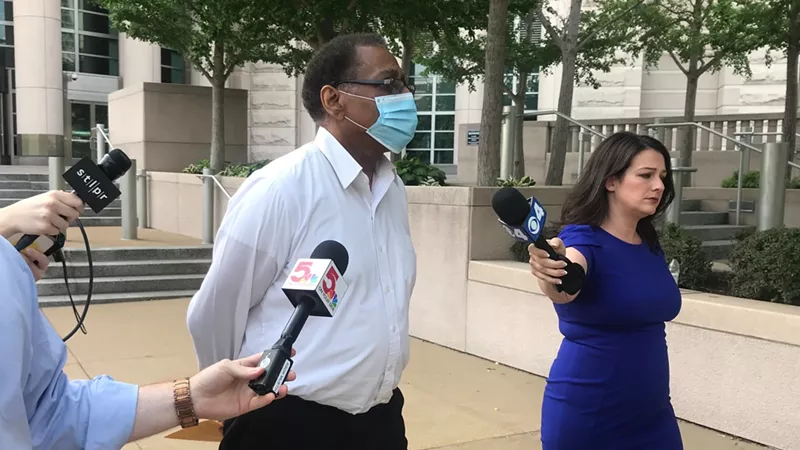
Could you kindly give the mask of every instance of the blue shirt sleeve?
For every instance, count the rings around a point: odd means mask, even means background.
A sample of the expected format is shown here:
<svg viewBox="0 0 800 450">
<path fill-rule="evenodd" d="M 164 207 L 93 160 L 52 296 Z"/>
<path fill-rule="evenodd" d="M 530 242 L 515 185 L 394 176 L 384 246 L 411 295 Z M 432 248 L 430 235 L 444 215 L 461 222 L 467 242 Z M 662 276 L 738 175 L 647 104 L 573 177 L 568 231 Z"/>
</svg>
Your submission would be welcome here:
<svg viewBox="0 0 800 450">
<path fill-rule="evenodd" d="M 39 309 L 35 284 L 29 269 L 21 257 L 5 239 L 0 238 L 0 285 L 2 292 L 0 303 L 0 355 L 4 366 L 0 374 L 0 449 L 14 449 L 21 448 L 78 450 L 120 449 L 126 442 L 132 432 L 138 396 L 138 386 L 114 381 L 106 375 L 90 380 L 69 381 L 63 370 L 67 357 L 66 346 Z"/>
<path fill-rule="evenodd" d="M 559 234 L 559 238 L 563 241 L 566 248 L 571 247 L 576 249 L 583 255 L 587 262 L 587 277 L 591 277 L 591 273 L 594 263 L 594 249 L 600 246 L 599 241 L 596 235 L 596 230 L 590 225 L 566 225 Z"/>
</svg>

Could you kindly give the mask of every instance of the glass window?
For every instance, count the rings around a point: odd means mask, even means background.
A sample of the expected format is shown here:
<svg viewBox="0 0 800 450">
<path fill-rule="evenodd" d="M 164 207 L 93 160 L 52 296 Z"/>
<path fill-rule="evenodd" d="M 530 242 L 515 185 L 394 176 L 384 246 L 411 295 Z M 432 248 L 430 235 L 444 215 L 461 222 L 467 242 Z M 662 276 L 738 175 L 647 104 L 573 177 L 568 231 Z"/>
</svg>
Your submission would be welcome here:
<svg viewBox="0 0 800 450">
<path fill-rule="evenodd" d="M 3 2 L 2 8 L 0 8 L 0 21 L 4 21 L 13 22 L 13 2 L 7 0 Z"/>
<path fill-rule="evenodd" d="M 161 83 L 185 83 L 184 61 L 181 55 L 174 50 L 161 48 Z"/>
<path fill-rule="evenodd" d="M 61 6 L 64 7 L 72 8 L 74 5 L 73 0 L 61 0 Z"/>
<path fill-rule="evenodd" d="M 0 25 L 0 45 L 5 45 L 14 46 L 14 27 L 9 25 Z"/>
<path fill-rule="evenodd" d="M 12 47 L 0 47 L 0 64 L 3 64 L 6 68 L 11 68 L 15 67 L 15 63 L 14 48 Z"/>
<path fill-rule="evenodd" d="M 103 14 L 109 14 L 107 10 L 98 5 L 92 0 L 79 0 L 78 5 L 78 9 L 95 12 Z M 71 4 L 73 0 L 69 0 Z M 62 0 L 62 6 L 64 1 Z"/>
<path fill-rule="evenodd" d="M 76 71 L 75 53 L 71 53 L 64 52 L 62 55 L 62 71 L 68 71 L 72 72 Z"/>
<path fill-rule="evenodd" d="M 437 76 L 422 77 L 418 75 L 426 68 L 415 63 L 410 71 L 412 75 L 411 79 L 416 88 L 416 100 L 418 112 L 418 121 L 417 132 L 412 142 L 408 145 L 407 155 L 417 157 L 421 160 L 435 164 L 453 164 L 455 148 L 455 131 L 456 83 Z"/>
<path fill-rule="evenodd" d="M 527 82 L 527 90 L 525 100 L 525 110 L 528 111 L 538 110 L 539 73 L 529 75 Z M 507 72 L 505 75 L 505 85 L 514 92 L 517 88 L 517 77 L 513 73 Z M 512 106 L 513 102 L 507 93 L 503 93 L 503 106 Z"/>
<path fill-rule="evenodd" d="M 118 62 L 116 59 L 103 58 L 80 55 L 78 63 L 80 68 L 80 72 L 87 73 L 118 76 L 119 75 Z"/>
<path fill-rule="evenodd" d="M 79 30 L 84 31 L 109 35 L 112 34 L 109 20 L 107 16 L 97 14 L 81 12 L 79 16 L 80 18 Z"/>
<path fill-rule="evenodd" d="M 62 32 L 62 51 L 69 52 L 75 52 L 75 33 L 68 33 Z"/>
<path fill-rule="evenodd" d="M 62 29 L 75 29 L 74 15 L 74 11 L 66 9 L 62 9 L 61 12 L 62 25 Z"/>
<path fill-rule="evenodd" d="M 79 52 L 83 54 L 96 55 L 117 58 L 118 56 L 118 49 L 117 40 L 106 38 L 83 35 L 79 37 L 80 43 Z"/>
</svg>

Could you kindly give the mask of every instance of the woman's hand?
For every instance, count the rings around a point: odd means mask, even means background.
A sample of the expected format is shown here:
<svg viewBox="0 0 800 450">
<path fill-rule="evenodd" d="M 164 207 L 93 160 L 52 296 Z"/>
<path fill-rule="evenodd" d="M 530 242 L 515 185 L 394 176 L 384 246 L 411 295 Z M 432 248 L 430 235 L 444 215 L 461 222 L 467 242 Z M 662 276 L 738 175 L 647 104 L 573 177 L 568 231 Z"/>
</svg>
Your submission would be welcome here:
<svg viewBox="0 0 800 450">
<path fill-rule="evenodd" d="M 49 258 L 39 251 L 29 246 L 20 253 L 26 261 L 33 275 L 34 280 L 38 282 L 43 276 L 49 265 Z"/>
<path fill-rule="evenodd" d="M 536 278 L 552 285 L 560 285 L 562 282 L 560 278 L 567 274 L 565 268 L 568 264 L 564 261 L 554 260 L 550 259 L 547 251 L 537 248 L 531 243 L 528 248 L 530 256 L 529 263 L 531 268 L 531 272 Z M 566 249 L 563 241 L 559 238 L 554 238 L 547 241 L 551 246 L 555 252 L 561 255 L 566 255 Z"/>
<path fill-rule="evenodd" d="M 66 230 L 71 222 L 78 218 L 85 208 L 82 201 L 77 195 L 62 191 L 50 191 L 17 202 L 7 207 L 0 209 L 0 235 L 7 238 L 19 233 L 38 235 L 56 235 Z"/>
</svg>

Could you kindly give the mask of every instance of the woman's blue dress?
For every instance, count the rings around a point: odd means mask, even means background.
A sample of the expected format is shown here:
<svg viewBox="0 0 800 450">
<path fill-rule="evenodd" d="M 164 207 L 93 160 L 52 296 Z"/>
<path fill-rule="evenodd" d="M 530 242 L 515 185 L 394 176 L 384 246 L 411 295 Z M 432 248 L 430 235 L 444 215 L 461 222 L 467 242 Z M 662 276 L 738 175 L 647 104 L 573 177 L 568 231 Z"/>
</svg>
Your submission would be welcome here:
<svg viewBox="0 0 800 450">
<path fill-rule="evenodd" d="M 654 253 L 646 243 L 636 245 L 624 242 L 598 227 L 586 225 L 567 225 L 559 235 L 567 247 L 574 247 L 586 257 L 588 266 L 586 283 L 577 297 L 569 304 L 554 304 L 559 320 L 559 327 L 564 338 L 549 374 L 543 401 L 541 435 L 544 450 L 681 450 L 683 446 L 676 418 L 670 400 L 670 374 L 664 322 L 675 319 L 681 308 L 681 297 L 661 250 Z"/>
</svg>

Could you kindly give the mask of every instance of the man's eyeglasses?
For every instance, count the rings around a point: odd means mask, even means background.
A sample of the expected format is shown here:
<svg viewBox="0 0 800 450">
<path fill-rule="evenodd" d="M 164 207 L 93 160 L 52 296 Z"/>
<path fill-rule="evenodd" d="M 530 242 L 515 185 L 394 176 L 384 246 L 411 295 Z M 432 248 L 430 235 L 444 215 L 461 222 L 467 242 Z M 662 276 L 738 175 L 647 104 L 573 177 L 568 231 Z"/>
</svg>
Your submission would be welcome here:
<svg viewBox="0 0 800 450">
<path fill-rule="evenodd" d="M 412 85 L 408 85 L 406 81 L 399 79 L 389 78 L 384 80 L 353 80 L 339 81 L 331 83 L 331 86 L 335 88 L 342 84 L 352 84 L 376 86 L 384 86 L 391 95 L 403 93 L 405 89 L 408 89 L 413 95 L 415 91 L 415 87 Z"/>
</svg>

